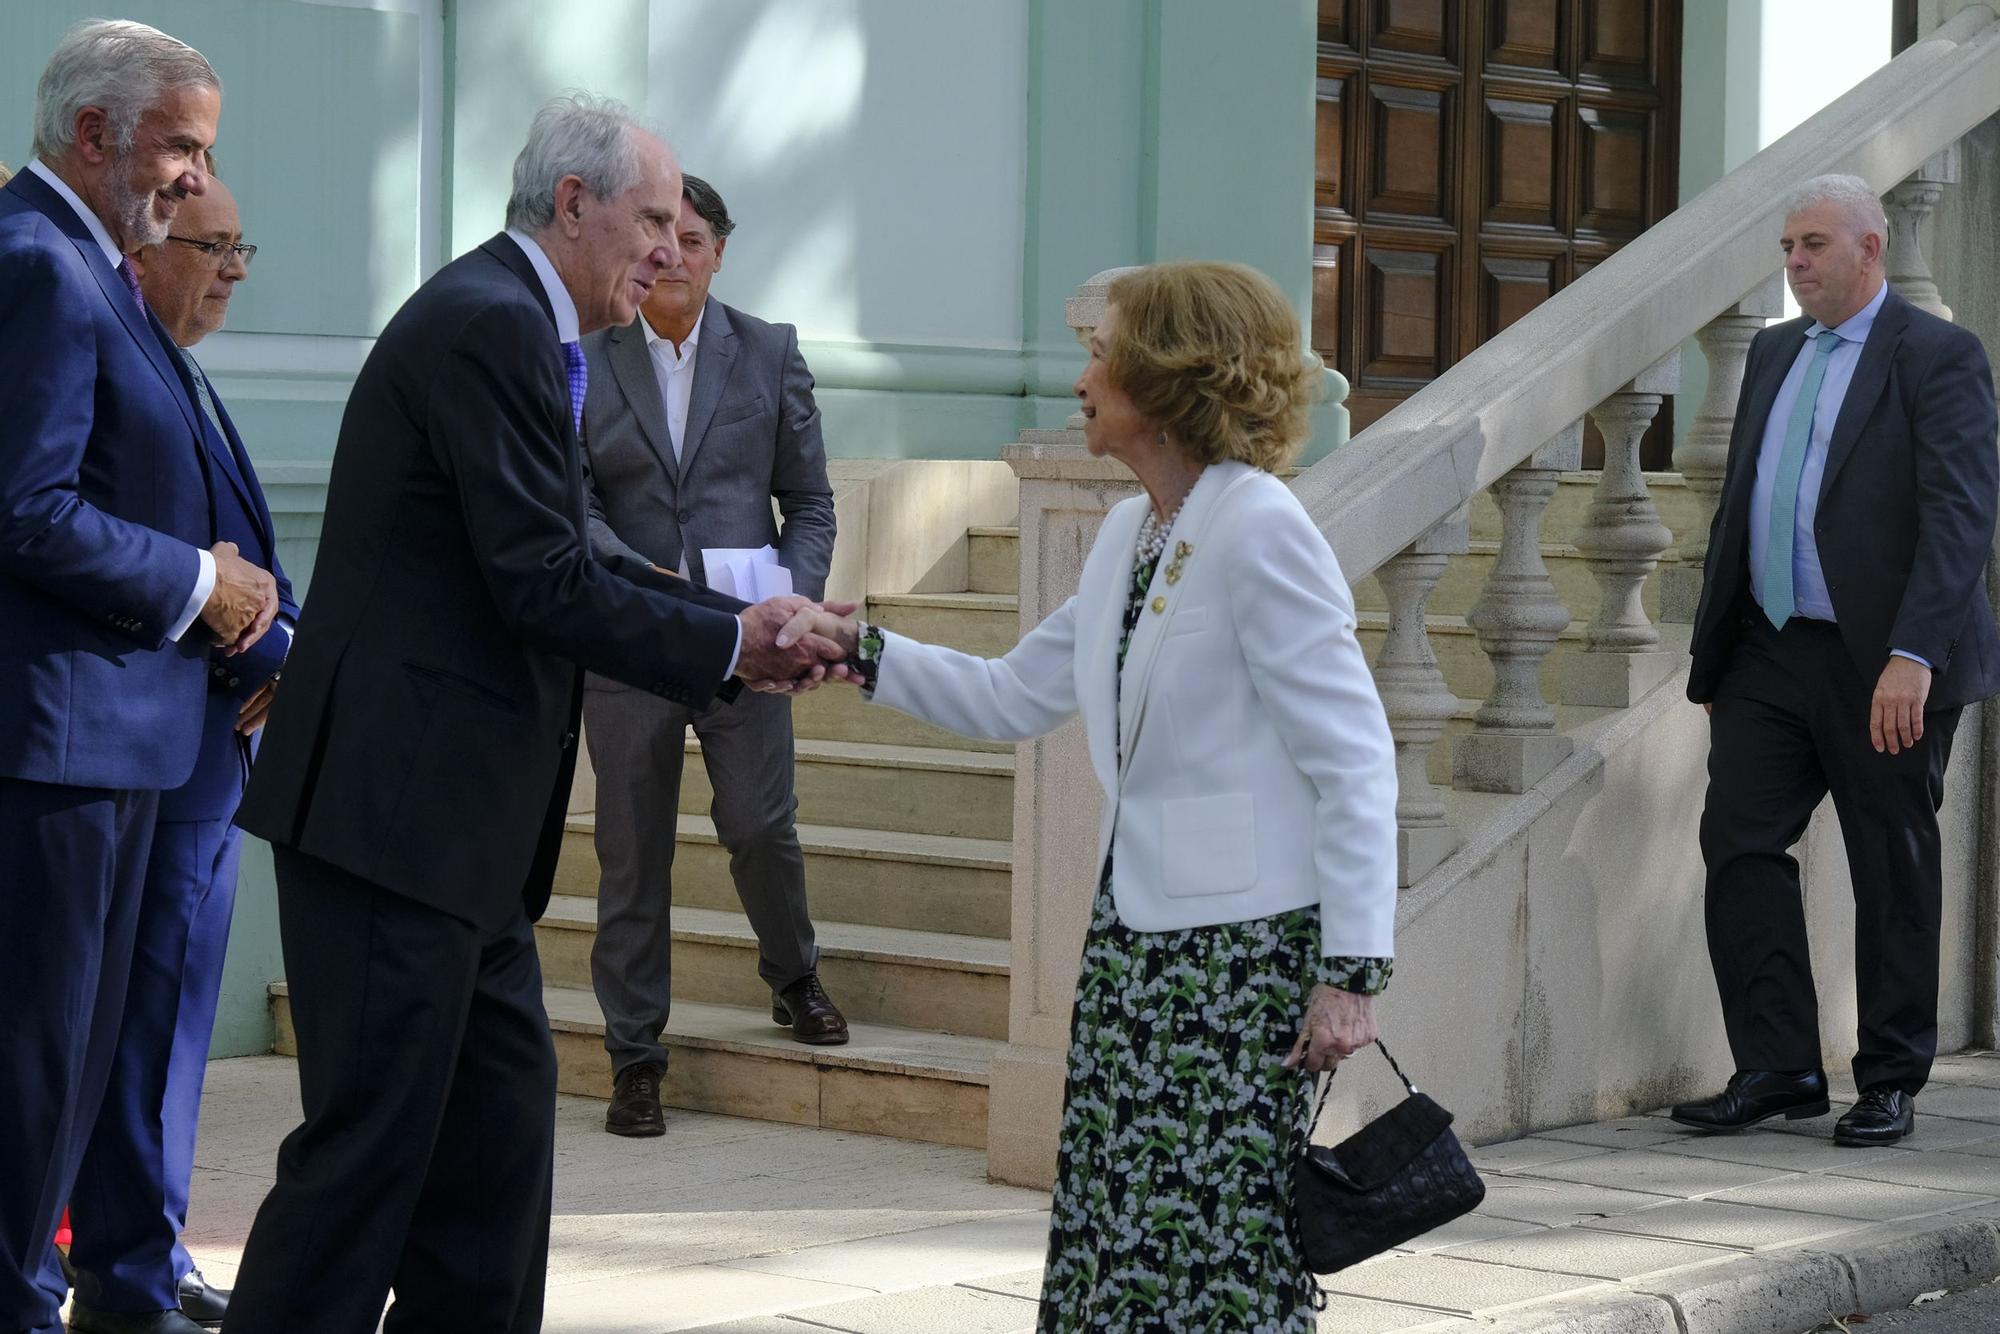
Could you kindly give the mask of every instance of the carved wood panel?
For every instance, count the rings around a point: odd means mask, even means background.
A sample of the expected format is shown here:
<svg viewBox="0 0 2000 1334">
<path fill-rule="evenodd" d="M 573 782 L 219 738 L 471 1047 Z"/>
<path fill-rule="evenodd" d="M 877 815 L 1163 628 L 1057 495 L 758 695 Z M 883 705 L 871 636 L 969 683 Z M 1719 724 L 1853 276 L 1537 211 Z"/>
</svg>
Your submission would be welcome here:
<svg viewBox="0 0 2000 1334">
<path fill-rule="evenodd" d="M 1312 342 L 1348 379 L 1354 428 L 1360 429 L 1665 215 L 1677 203 L 1680 0 L 1319 0 Z M 1670 413 L 1664 412 L 1647 439 L 1647 466 L 1664 466 L 1671 439 Z"/>
</svg>

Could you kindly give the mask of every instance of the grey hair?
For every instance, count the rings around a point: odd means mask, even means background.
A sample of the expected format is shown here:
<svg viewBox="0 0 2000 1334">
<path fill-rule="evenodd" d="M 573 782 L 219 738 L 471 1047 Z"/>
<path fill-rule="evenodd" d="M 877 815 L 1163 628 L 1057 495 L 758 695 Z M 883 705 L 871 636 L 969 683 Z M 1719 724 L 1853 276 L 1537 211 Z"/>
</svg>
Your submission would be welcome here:
<svg viewBox="0 0 2000 1334">
<path fill-rule="evenodd" d="M 1861 177 L 1847 174 L 1827 174 L 1808 179 L 1789 191 L 1783 202 L 1783 212 L 1787 219 L 1810 207 L 1825 204 L 1833 205 L 1841 210 L 1858 236 L 1872 232 L 1882 238 L 1885 244 L 1888 238 L 1888 221 L 1879 196 Z"/>
<path fill-rule="evenodd" d="M 106 112 L 115 149 L 129 151 L 141 116 L 168 91 L 202 86 L 220 93 L 223 85 L 209 62 L 194 48 L 145 24 L 123 20 L 88 20 L 72 27 L 54 50 L 37 85 L 33 129 L 33 154 L 46 160 L 57 160 L 75 146 L 75 119 L 84 108 L 97 107 Z"/>
<path fill-rule="evenodd" d="M 554 98 L 536 113 L 525 145 L 513 164 L 512 189 L 506 208 L 505 225 L 533 235 L 554 220 L 556 187 L 565 176 L 576 175 L 595 198 L 608 201 L 638 184 L 643 170 L 634 133 L 648 130 L 621 102 L 580 92 Z"/>
</svg>

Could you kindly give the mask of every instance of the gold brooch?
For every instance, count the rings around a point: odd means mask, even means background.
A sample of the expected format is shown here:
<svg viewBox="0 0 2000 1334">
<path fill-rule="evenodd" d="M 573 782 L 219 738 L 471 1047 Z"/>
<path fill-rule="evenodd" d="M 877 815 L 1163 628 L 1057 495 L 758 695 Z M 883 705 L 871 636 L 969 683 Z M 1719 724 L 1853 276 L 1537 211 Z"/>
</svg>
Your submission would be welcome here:
<svg viewBox="0 0 2000 1334">
<path fill-rule="evenodd" d="M 1177 584 L 1182 575 L 1182 568 L 1184 560 L 1193 554 L 1193 547 L 1187 541 L 1182 541 L 1177 544 L 1174 558 L 1165 572 L 1165 582 L 1170 586 Z"/>
</svg>

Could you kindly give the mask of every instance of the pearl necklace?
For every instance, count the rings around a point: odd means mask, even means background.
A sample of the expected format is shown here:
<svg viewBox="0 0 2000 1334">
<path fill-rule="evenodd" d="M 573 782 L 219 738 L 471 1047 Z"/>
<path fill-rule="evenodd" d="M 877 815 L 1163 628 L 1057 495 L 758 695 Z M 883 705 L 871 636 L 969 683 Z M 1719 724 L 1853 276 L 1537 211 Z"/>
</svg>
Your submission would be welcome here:
<svg viewBox="0 0 2000 1334">
<path fill-rule="evenodd" d="M 1163 521 L 1159 520 L 1155 511 L 1149 507 L 1139 531 L 1136 560 L 1139 565 L 1157 561 L 1163 553 L 1166 539 L 1178 516 L 1182 506 L 1178 505 Z"/>
</svg>

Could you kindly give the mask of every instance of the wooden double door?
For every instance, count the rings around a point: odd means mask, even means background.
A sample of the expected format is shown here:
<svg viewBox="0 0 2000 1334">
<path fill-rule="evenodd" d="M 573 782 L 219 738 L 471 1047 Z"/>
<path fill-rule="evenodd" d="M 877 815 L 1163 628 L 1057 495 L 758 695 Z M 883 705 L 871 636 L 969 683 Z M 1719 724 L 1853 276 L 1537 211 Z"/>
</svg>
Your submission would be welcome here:
<svg viewBox="0 0 2000 1334">
<path fill-rule="evenodd" d="M 1356 432 L 1669 212 L 1677 203 L 1681 0 L 1319 0 L 1312 340 L 1320 355 L 1350 381 L 1349 407 Z M 1670 428 L 1665 412 L 1648 437 L 1647 465 L 1662 466 Z"/>
</svg>

